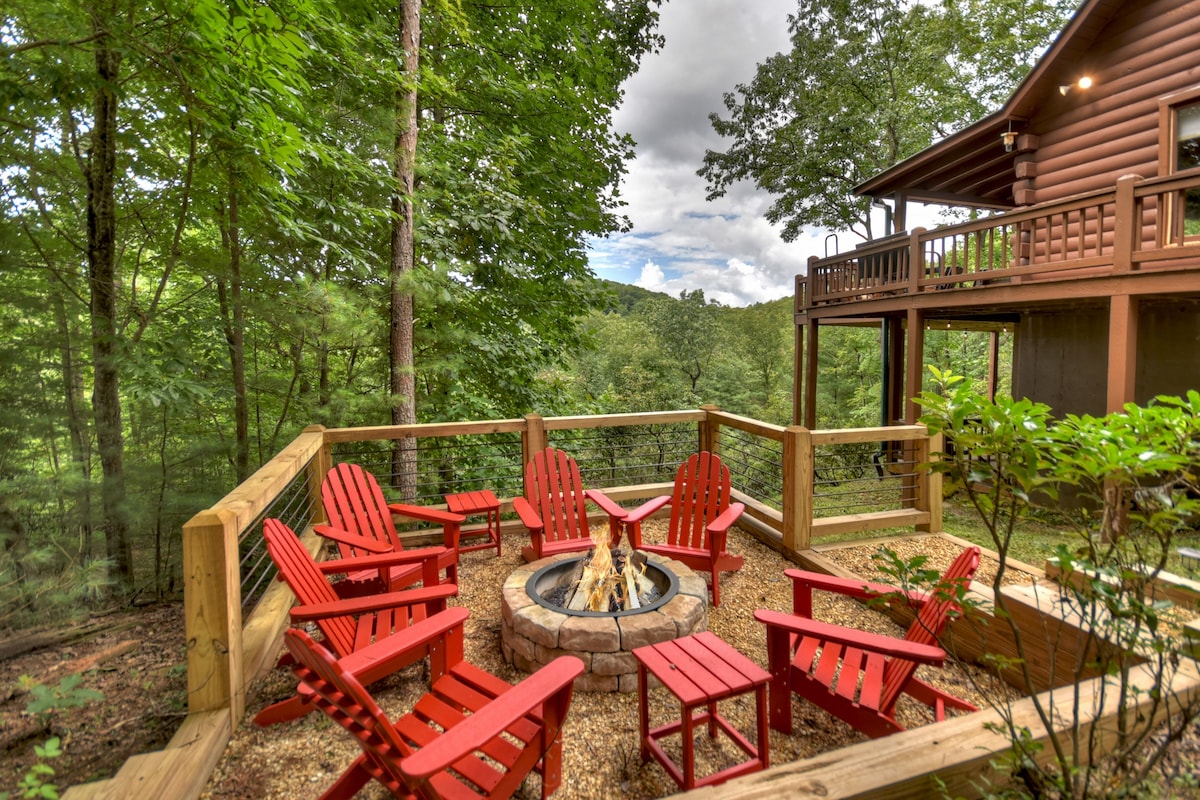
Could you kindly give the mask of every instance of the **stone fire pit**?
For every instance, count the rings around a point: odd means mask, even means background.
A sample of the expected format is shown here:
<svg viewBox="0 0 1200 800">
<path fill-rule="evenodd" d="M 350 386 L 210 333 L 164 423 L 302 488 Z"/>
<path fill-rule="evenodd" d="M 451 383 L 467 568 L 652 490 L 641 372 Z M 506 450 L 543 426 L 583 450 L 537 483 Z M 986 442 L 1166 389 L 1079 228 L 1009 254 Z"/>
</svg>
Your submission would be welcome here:
<svg viewBox="0 0 1200 800">
<path fill-rule="evenodd" d="M 544 605 L 530 596 L 527 587 L 533 574 L 556 563 L 580 559 L 580 553 L 568 553 L 536 561 L 519 568 L 508 577 L 502 590 L 502 650 L 505 660 L 519 669 L 532 672 L 561 655 L 575 655 L 585 663 L 585 673 L 576 680 L 575 689 L 582 691 L 635 691 L 637 687 L 637 665 L 631 651 L 635 648 L 684 636 L 707 629 L 708 590 L 704 579 L 682 563 L 648 553 L 650 563 L 664 568 L 676 576 L 679 591 L 662 605 L 652 604 L 649 608 L 615 613 L 573 612 Z"/>
</svg>

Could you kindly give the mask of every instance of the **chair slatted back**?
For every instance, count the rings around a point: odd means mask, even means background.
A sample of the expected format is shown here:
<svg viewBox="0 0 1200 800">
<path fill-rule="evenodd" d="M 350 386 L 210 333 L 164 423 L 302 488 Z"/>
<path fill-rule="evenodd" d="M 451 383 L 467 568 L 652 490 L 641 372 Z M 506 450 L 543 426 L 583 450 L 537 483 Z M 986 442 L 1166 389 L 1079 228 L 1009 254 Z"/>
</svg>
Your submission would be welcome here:
<svg viewBox="0 0 1200 800">
<path fill-rule="evenodd" d="M 266 540 L 269 553 L 281 576 L 303 606 L 339 601 L 339 597 L 326 578 L 317 567 L 313 558 L 292 530 L 280 520 L 269 518 L 263 522 L 263 535 Z M 316 623 L 331 648 L 341 657 L 353 652 L 357 625 L 353 617 L 347 615 L 322 619 Z"/>
<path fill-rule="evenodd" d="M 717 455 L 704 451 L 691 456 L 678 469 L 674 486 L 668 535 L 668 544 L 700 550 L 707 549 L 707 526 L 731 505 L 731 478 L 729 470 Z"/>
<path fill-rule="evenodd" d="M 342 530 L 389 544 L 397 553 L 403 550 L 392 516 L 387 507 L 387 501 L 375 477 L 359 465 L 346 463 L 339 463 L 329 470 L 321 486 L 322 505 L 331 525 Z M 372 555 L 367 551 L 359 552 L 348 544 L 338 542 L 339 552 L 343 558 Z"/>
<path fill-rule="evenodd" d="M 290 629 L 285 632 L 286 646 L 297 662 L 293 669 L 302 683 L 313 691 L 315 704 L 354 736 L 369 761 L 368 771 L 398 797 L 414 791 L 399 768 L 399 760 L 415 752 L 397 731 L 371 695 L 353 675 L 349 675 L 330 653 L 302 630 Z"/>
<path fill-rule="evenodd" d="M 938 640 L 952 616 L 961 609 L 957 601 L 960 586 L 964 591 L 973 577 L 979 565 L 981 553 L 979 547 L 967 547 L 955 560 L 942 575 L 933 589 L 930 598 L 921 608 L 906 634 L 905 639 L 919 644 L 938 645 Z M 916 662 L 891 657 L 885 667 L 880 709 L 891 713 L 905 685 L 916 670 Z"/>
<path fill-rule="evenodd" d="M 525 477 L 526 498 L 545 524 L 543 536 L 547 542 L 569 539 L 590 538 L 581 475 L 576 461 L 564 451 L 549 447 L 536 453 L 526 466 Z"/>
</svg>

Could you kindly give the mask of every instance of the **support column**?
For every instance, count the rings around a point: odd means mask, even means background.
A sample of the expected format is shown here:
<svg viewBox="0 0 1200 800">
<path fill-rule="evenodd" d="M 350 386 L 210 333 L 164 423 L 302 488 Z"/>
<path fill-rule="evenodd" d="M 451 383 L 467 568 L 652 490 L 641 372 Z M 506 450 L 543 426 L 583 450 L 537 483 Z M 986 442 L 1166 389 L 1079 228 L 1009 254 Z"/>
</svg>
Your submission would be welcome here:
<svg viewBox="0 0 1200 800">
<path fill-rule="evenodd" d="M 989 332 L 989 346 L 988 350 L 989 356 L 988 374 L 987 395 L 989 401 L 994 401 L 997 389 L 998 379 L 999 335 L 996 331 Z"/>
<path fill-rule="evenodd" d="M 816 412 L 817 378 L 819 354 L 818 343 L 818 322 L 810 319 L 806 324 L 807 343 L 806 350 L 806 373 L 804 383 L 805 396 L 804 411 L 804 426 L 810 429 L 816 428 Z"/>
<path fill-rule="evenodd" d="M 800 425 L 804 418 L 805 386 L 804 374 L 806 370 L 805 365 L 804 324 L 795 324 L 794 329 L 794 354 L 793 397 L 793 413 L 792 424 Z"/>
<path fill-rule="evenodd" d="M 907 314 L 907 334 L 905 398 L 905 421 L 910 424 L 914 424 L 920 415 L 920 409 L 914 398 L 920 394 L 923 383 L 924 327 L 925 315 L 921 309 L 909 308 Z"/>
<path fill-rule="evenodd" d="M 890 368 L 888 377 L 887 424 L 893 424 L 902 418 L 904 413 L 904 381 L 905 377 L 904 366 L 905 342 L 902 318 L 895 316 L 891 316 L 886 319 L 889 330 L 889 362 Z"/>
<path fill-rule="evenodd" d="M 1137 354 L 1138 300 L 1128 295 L 1116 295 L 1111 298 L 1108 345 L 1107 397 L 1106 409 L 1108 413 L 1121 411 L 1125 403 L 1135 402 Z"/>
</svg>

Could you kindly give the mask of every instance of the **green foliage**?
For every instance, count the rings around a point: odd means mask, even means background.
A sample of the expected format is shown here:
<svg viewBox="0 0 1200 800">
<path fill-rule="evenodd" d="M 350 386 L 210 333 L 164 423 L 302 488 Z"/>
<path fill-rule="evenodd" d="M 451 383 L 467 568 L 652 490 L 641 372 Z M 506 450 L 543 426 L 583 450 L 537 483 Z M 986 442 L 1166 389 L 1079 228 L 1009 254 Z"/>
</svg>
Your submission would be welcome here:
<svg viewBox="0 0 1200 800">
<path fill-rule="evenodd" d="M 32 698 L 25 708 L 26 712 L 36 716 L 45 726 L 56 712 L 72 708 L 84 706 L 94 701 L 103 700 L 102 692 L 83 686 L 83 675 L 74 674 L 64 677 L 56 687 L 38 683 L 28 676 L 21 676 L 20 683 L 27 687 Z"/>
<path fill-rule="evenodd" d="M 92 7 L 35 0 L 6 10 L 0 42 L 0 98 L 8 124 L 0 127 L 0 244 L 4 380 L 0 387 L 0 577 L 1 627 L 102 595 L 108 530 L 103 525 L 90 344 L 110 338 L 92 324 L 85 252 L 97 50 L 118 53 L 114 202 L 116 297 L 114 328 L 123 450 L 119 467 L 127 487 L 124 509 L 136 558 L 129 589 L 162 597 L 181 588 L 179 527 L 309 424 L 369 425 L 389 420 L 387 288 L 395 92 L 415 78 L 401 71 L 394 10 L 322 0 L 262 4 L 168 1 L 151 9 L 121 0 Z M 417 404 L 421 421 L 512 416 L 569 407 L 563 362 L 581 346 L 579 320 L 600 300 L 585 258 L 588 238 L 624 228 L 618 189 L 633 142 L 613 128 L 612 112 L 641 57 L 658 46 L 656 2 L 634 1 L 492 6 L 437 0 L 424 3 L 420 131 L 415 198 L 417 266 L 409 287 L 416 302 Z"/>
<path fill-rule="evenodd" d="M 1007 703 L 996 703 L 1012 747 L 1011 773 L 1033 797 L 1116 797 L 1139 791 L 1164 753 L 1200 715 L 1200 705 L 1166 691 L 1181 665 L 1178 638 L 1162 620 L 1168 603 L 1154 600 L 1153 584 L 1165 566 L 1179 534 L 1194 526 L 1200 515 L 1200 393 L 1191 391 L 1186 398 L 1160 397 L 1145 408 L 1132 405 L 1101 418 L 1072 416 L 1056 421 L 1046 405 L 1002 396 L 990 401 L 974 393 L 960 376 L 933 369 L 932 376 L 946 394 L 926 392 L 920 398 L 930 430 L 946 434 L 949 447 L 931 467 L 956 479 L 982 521 L 1001 560 L 994 582 L 996 618 L 1012 627 L 1017 652 L 1015 660 L 993 660 L 992 666 L 1019 673 L 1044 725 L 1036 732 L 1016 722 Z M 1057 548 L 1059 568 L 1076 579 L 1059 591 L 1064 610 L 1100 644 L 1074 667 L 1074 708 L 1080 708 L 1078 680 L 1092 674 L 1109 675 L 1113 682 L 1103 702 L 1115 712 L 1115 740 L 1101 750 L 1095 730 L 1087 731 L 1078 715 L 1059 728 L 1028 670 L 1027 632 L 1018 632 L 1001 587 L 1007 555 L 1022 522 L 1038 507 L 1067 511 L 1061 518 L 1075 526 L 1073 545 Z M 1134 669 L 1150 671 L 1150 690 L 1141 690 L 1133 679 Z M 1174 711 L 1161 729 L 1153 723 L 1168 704 Z M 1053 759 L 1036 759 L 1042 738 Z"/>
<path fill-rule="evenodd" d="M 32 698 L 26 706 L 26 713 L 34 715 L 47 730 L 57 712 L 86 705 L 91 702 L 104 699 L 102 692 L 82 686 L 82 675 L 73 674 L 63 678 L 57 686 L 48 686 L 37 682 L 29 676 L 23 676 L 19 679 L 20 685 L 28 690 Z M 35 746 L 35 753 L 39 759 L 29 770 L 17 786 L 17 794 L 0 791 L 0 800 L 8 800 L 13 797 L 55 800 L 59 797 L 58 787 L 52 782 L 56 771 L 46 762 L 63 756 L 62 741 L 59 736 L 50 736 L 42 743 Z"/>
</svg>

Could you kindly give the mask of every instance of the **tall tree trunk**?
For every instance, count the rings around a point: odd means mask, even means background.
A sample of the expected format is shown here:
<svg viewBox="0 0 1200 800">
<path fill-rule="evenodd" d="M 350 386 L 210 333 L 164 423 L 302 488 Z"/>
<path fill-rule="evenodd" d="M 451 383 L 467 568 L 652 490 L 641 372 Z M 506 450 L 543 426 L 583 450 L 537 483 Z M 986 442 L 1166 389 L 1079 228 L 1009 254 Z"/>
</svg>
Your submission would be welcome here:
<svg viewBox="0 0 1200 800">
<path fill-rule="evenodd" d="M 392 397 L 392 422 L 395 426 L 416 423 L 413 342 L 413 297 L 407 280 L 414 267 L 413 194 L 417 138 L 417 83 L 419 60 L 421 0 L 401 0 L 401 17 L 398 32 L 400 46 L 403 52 L 404 84 L 397 92 L 392 211 L 393 215 L 390 279 L 391 303 L 390 336 L 390 386 Z M 393 483 L 407 502 L 415 499 L 416 458 L 415 439 L 407 437 L 397 441 L 392 460 Z"/>
<path fill-rule="evenodd" d="M 87 257 L 91 312 L 93 365 L 93 407 L 97 443 L 102 469 L 102 500 L 107 556 L 110 560 L 112 576 L 121 589 L 131 589 L 133 575 L 132 554 L 125 505 L 126 488 L 123 467 L 122 411 L 119 384 L 117 304 L 115 175 L 117 146 L 116 93 L 121 57 L 102 27 L 114 15 L 111 9 L 93 11 L 92 25 L 97 37 L 95 60 L 98 80 L 94 98 L 94 116 L 87 170 Z"/>
<path fill-rule="evenodd" d="M 229 257 L 229 278 L 228 289 L 223 279 L 217 280 L 218 296 L 225 328 L 225 336 L 229 352 L 234 394 L 235 432 L 235 451 L 234 464 L 237 483 L 242 483 L 249 475 L 249 405 L 247 392 L 244 335 L 245 323 L 242 288 L 239 203 L 235 176 L 231 173 L 227 207 L 222 233 L 223 242 Z"/>
<path fill-rule="evenodd" d="M 74 332 L 66 314 L 65 304 L 61 295 L 55 291 L 52 298 L 61 345 L 60 357 L 63 386 L 64 408 L 71 447 L 71 459 L 75 472 L 72 482 L 78 481 L 78 489 L 71 492 L 74 498 L 74 513 L 76 517 L 82 552 L 85 558 L 92 556 L 92 538 L 93 528 L 91 504 L 91 441 L 82 409 L 84 404 L 83 377 L 78 367 L 74 343 Z"/>
</svg>

